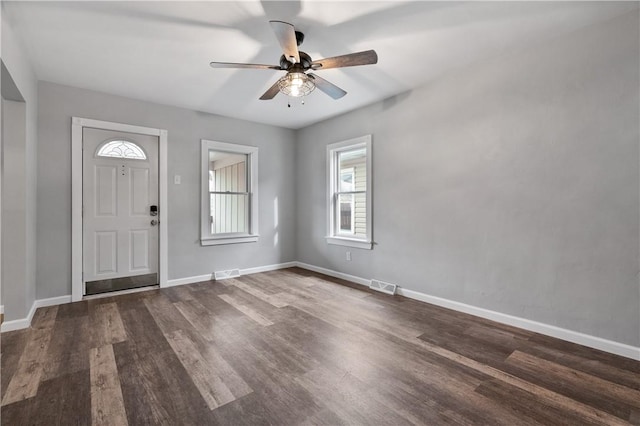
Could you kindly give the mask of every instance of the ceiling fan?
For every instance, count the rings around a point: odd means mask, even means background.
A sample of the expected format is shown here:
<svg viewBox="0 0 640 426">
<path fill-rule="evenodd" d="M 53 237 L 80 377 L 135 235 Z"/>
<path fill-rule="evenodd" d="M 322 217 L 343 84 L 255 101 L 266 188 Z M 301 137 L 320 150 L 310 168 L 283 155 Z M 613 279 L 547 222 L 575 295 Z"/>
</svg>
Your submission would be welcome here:
<svg viewBox="0 0 640 426">
<path fill-rule="evenodd" d="M 220 62 L 210 62 L 210 66 L 214 68 L 234 68 L 267 69 L 287 71 L 287 74 L 276 81 L 259 99 L 264 100 L 271 100 L 280 92 L 288 96 L 297 97 L 305 96 L 312 92 L 316 87 L 334 99 L 342 98 L 347 92 L 335 85 L 309 71 L 373 64 L 377 63 L 378 58 L 375 50 L 370 50 L 318 60 L 314 60 L 306 53 L 298 50 L 304 39 L 304 34 L 296 30 L 292 24 L 280 21 L 270 21 L 271 26 L 277 38 L 284 53 L 280 58 L 279 65 L 249 64 Z"/>
</svg>

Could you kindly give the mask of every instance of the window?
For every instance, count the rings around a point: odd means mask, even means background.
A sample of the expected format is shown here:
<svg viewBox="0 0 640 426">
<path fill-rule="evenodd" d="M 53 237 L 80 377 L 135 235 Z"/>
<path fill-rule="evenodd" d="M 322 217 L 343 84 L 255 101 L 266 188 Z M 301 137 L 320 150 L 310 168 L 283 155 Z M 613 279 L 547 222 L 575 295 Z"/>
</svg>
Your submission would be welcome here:
<svg viewBox="0 0 640 426">
<path fill-rule="evenodd" d="M 257 180 L 258 148 L 249 146 L 202 140 L 202 203 L 201 226 L 201 245 L 210 245 L 253 242 L 258 240 L 257 206 L 258 195 Z"/>
<path fill-rule="evenodd" d="M 345 196 L 340 201 L 340 219 L 338 220 L 340 233 L 351 235 L 355 234 L 355 230 L 354 226 L 355 220 L 355 199 L 351 196 Z M 342 191 L 353 191 L 354 189 L 353 183 L 354 179 L 354 172 L 355 170 L 352 166 L 351 168 L 340 169 L 340 187 Z"/>
<path fill-rule="evenodd" d="M 118 158 L 129 159 L 146 160 L 147 156 L 140 146 L 132 142 L 124 140 L 111 140 L 101 145 L 98 150 L 96 156 L 101 157 Z"/>
<path fill-rule="evenodd" d="M 368 249 L 372 249 L 372 225 L 371 220 L 372 214 L 371 179 L 371 134 L 362 137 L 333 144 L 327 146 L 328 182 L 328 230 L 327 243 Z"/>
</svg>

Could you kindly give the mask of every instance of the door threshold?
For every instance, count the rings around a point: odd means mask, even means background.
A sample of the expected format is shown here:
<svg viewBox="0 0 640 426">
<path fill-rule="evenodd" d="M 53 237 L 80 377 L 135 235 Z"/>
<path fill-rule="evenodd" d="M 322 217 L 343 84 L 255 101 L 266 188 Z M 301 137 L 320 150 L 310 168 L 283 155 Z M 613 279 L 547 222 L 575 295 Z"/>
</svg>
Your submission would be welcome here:
<svg viewBox="0 0 640 426">
<path fill-rule="evenodd" d="M 109 293 L 120 290 L 135 289 L 133 288 L 145 287 L 158 284 L 158 278 L 157 273 L 150 273 L 141 275 L 129 276 L 91 281 L 85 282 L 85 295 L 92 295 L 104 293 Z"/>
<path fill-rule="evenodd" d="M 120 290 L 109 292 L 83 296 L 82 300 L 88 300 L 97 299 L 115 296 L 128 294 L 141 292 L 160 289 L 158 284 L 149 286 L 130 289 Z"/>
</svg>

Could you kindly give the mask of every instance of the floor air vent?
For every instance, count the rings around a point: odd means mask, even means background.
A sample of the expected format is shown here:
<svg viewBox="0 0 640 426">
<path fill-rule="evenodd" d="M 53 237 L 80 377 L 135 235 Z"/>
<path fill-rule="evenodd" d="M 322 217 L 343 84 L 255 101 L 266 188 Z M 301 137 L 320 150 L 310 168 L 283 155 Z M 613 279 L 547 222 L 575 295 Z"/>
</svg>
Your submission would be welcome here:
<svg viewBox="0 0 640 426">
<path fill-rule="evenodd" d="M 240 275 L 239 269 L 229 269 L 231 270 L 217 271 L 214 272 L 214 276 L 215 280 L 220 280 L 239 277 Z"/>
<path fill-rule="evenodd" d="M 384 282 L 377 280 L 371 280 L 370 287 L 371 289 L 382 292 L 387 294 L 394 295 L 396 291 L 397 285 Z"/>
</svg>

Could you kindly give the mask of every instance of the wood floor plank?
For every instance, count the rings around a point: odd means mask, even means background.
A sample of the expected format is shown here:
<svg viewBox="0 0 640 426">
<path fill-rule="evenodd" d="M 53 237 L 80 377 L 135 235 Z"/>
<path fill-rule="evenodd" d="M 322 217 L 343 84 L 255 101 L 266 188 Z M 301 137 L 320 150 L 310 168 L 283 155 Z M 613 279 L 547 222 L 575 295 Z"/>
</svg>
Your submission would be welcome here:
<svg viewBox="0 0 640 426">
<path fill-rule="evenodd" d="M 163 403 L 162 394 L 168 390 L 162 388 L 167 385 L 162 381 L 162 377 L 151 352 L 136 352 L 135 342 L 125 341 L 113 345 L 119 378 L 129 425 L 135 425 L 140 424 L 167 425 L 171 423 L 171 419 L 176 417 L 172 416 L 170 407 Z"/>
<path fill-rule="evenodd" d="M 91 425 L 89 371 L 79 371 L 70 374 L 43 381 L 40 385 L 36 396 L 11 404 L 2 407 L 1 417 L 2 425 Z"/>
<path fill-rule="evenodd" d="M 222 294 L 217 297 L 219 297 L 226 302 L 253 320 L 257 323 L 264 326 L 269 326 L 274 324 L 258 312 L 252 309 L 248 306 L 244 304 L 237 298 L 232 295 L 228 294 Z"/>
<path fill-rule="evenodd" d="M 89 369 L 89 350 L 91 346 L 91 337 L 90 324 L 88 320 L 88 316 L 82 316 L 81 319 L 68 316 L 57 317 L 52 332 L 48 349 L 43 364 L 43 371 L 42 380 L 47 380 L 79 371 Z"/>
<path fill-rule="evenodd" d="M 322 368 L 305 374 L 295 379 L 310 393 L 327 408 L 349 424 L 363 424 L 367 423 L 380 424 L 406 425 L 411 423 L 394 411 L 390 410 L 377 400 L 372 400 L 371 395 L 366 391 L 366 386 L 347 372 L 337 375 L 330 370 Z"/>
<path fill-rule="evenodd" d="M 586 418 L 575 413 L 566 411 L 547 403 L 543 398 L 539 398 L 535 393 L 528 392 L 519 388 L 503 382 L 499 380 L 492 379 L 485 382 L 476 389 L 476 392 L 494 400 L 499 404 L 510 407 L 516 413 L 529 421 L 545 425 L 599 425 L 601 422 Z"/>
<path fill-rule="evenodd" d="M 580 415 L 590 421 L 604 423 L 612 425 L 622 425 L 626 423 L 619 418 L 609 414 L 586 404 L 582 403 L 543 387 L 537 385 L 488 365 L 482 363 L 421 340 L 417 339 L 417 344 L 433 352 L 458 363 L 469 367 L 521 389 L 537 395 L 543 398 L 548 403 L 563 410 Z"/>
<path fill-rule="evenodd" d="M 14 331 L 3 333 L 1 337 L 1 346 L 0 344 L 1 353 L 2 367 L 0 376 L 1 382 L 1 387 L 0 402 L 5 395 L 9 382 L 10 382 L 18 367 L 20 358 L 28 341 L 28 333 L 21 331 Z"/>
<path fill-rule="evenodd" d="M 167 340 L 194 382 L 210 409 L 214 409 L 252 392 L 251 388 L 241 379 L 223 358 L 218 356 L 213 359 L 206 360 L 198 350 L 193 342 L 183 332 L 177 331 L 167 335 Z"/>
<path fill-rule="evenodd" d="M 30 398 L 6 405 L 3 405 L 0 409 L 0 420 L 2 425 L 32 425 L 39 424 L 35 421 L 31 421 L 31 418 L 37 418 L 39 414 L 35 409 L 35 398 Z"/>
<path fill-rule="evenodd" d="M 173 425 L 177 424 L 190 425 L 202 425 L 211 423 L 211 412 L 195 385 L 171 348 L 167 351 L 157 352 L 138 351 L 133 341 L 129 340 L 113 345 L 120 382 L 129 425 Z"/>
<path fill-rule="evenodd" d="M 552 347 L 529 342 L 531 344 L 521 346 L 519 350 L 540 358 L 578 370 L 595 376 L 613 383 L 617 383 L 630 388 L 640 391 L 640 374 L 599 361 L 588 357 L 566 352 Z"/>
<path fill-rule="evenodd" d="M 216 424 L 224 425 L 245 426 L 277 425 L 282 424 L 300 424 L 298 423 L 283 423 L 283 416 L 279 414 L 278 409 L 281 407 L 276 407 L 268 402 L 264 395 L 259 393 L 252 393 L 222 406 L 212 412 Z M 326 425 L 336 425 L 339 423 L 323 423 Z"/>
<path fill-rule="evenodd" d="M 288 321 L 288 317 L 285 308 L 278 308 L 234 286 L 231 286 L 227 288 L 225 293 L 216 294 L 218 295 L 225 294 L 231 295 L 235 298 L 238 299 L 241 303 L 255 311 L 272 323 L 276 323 L 282 321 Z"/>
<path fill-rule="evenodd" d="M 75 318 L 81 319 L 88 316 L 88 307 L 87 303 L 80 301 L 81 302 L 76 302 L 59 305 L 56 317 L 56 319 Z"/>
<path fill-rule="evenodd" d="M 278 345 L 270 346 L 264 343 L 270 339 L 263 333 L 264 329 L 240 314 L 243 323 L 219 323 L 215 326 L 216 331 L 208 336 L 209 342 L 253 390 L 260 393 L 256 398 L 264 402 L 262 409 L 268 413 L 267 418 L 280 420 L 271 423 L 280 424 L 297 424 L 320 408 L 316 405 L 312 396 L 293 380 L 294 376 L 307 370 L 306 366 L 303 361 L 297 358 L 295 354 Z M 237 406 L 237 400 L 215 410 L 214 414 L 220 410 L 227 411 L 229 406 Z M 242 397 L 241 401 L 246 401 L 248 397 Z M 254 400 L 250 395 L 248 400 Z M 239 328 L 233 326 L 239 324 Z"/>
<path fill-rule="evenodd" d="M 188 301 L 193 300 L 195 297 L 194 293 L 187 287 L 179 286 L 181 287 L 171 287 L 164 289 L 163 293 L 171 302 L 175 302 Z"/>
<path fill-rule="evenodd" d="M 271 295 L 264 292 L 257 288 L 242 281 L 238 280 L 234 280 L 231 284 L 235 286 L 256 297 L 257 297 L 274 306 L 280 308 L 287 306 L 287 303 L 283 302 L 278 296 Z"/>
<path fill-rule="evenodd" d="M 46 353 L 48 348 L 52 333 L 52 328 L 57 309 L 46 309 L 36 318 L 36 328 L 29 330 L 29 334 L 28 341 L 18 363 L 18 367 L 7 387 L 5 394 L 2 400 L 2 405 L 7 405 L 28 398 L 35 396 L 39 387 Z"/>
<path fill-rule="evenodd" d="M 92 309 L 90 314 L 91 328 L 92 347 L 97 348 L 127 340 L 127 337 L 116 302 L 97 305 Z"/>
<path fill-rule="evenodd" d="M 114 354 L 112 345 L 108 344 L 104 346 L 91 349 L 90 354 L 91 409 L 92 413 L 92 425 L 127 425 L 128 423 Z M 110 331 L 106 332 L 111 335 Z"/>
<path fill-rule="evenodd" d="M 151 353 L 162 352 L 170 349 L 169 345 L 160 329 L 151 314 L 148 310 L 143 300 L 138 300 L 136 310 L 130 306 L 126 306 L 122 310 L 119 301 L 118 306 L 127 337 L 127 341 L 131 341 L 138 352 Z"/>
<path fill-rule="evenodd" d="M 236 334 L 226 334 L 224 338 L 225 342 L 220 347 L 222 355 L 243 378 L 248 385 L 255 391 L 248 396 L 253 401 L 252 395 L 256 394 L 255 398 L 259 401 L 267 419 L 273 419 L 270 424 L 298 424 L 308 417 L 323 409 L 317 403 L 314 396 L 296 382 L 297 368 L 293 371 L 288 366 L 281 363 L 274 363 L 274 357 L 266 354 L 253 345 L 249 336 Z M 228 406 L 236 406 L 236 400 L 214 411 L 224 409 Z M 241 401 L 247 401 L 245 396 Z"/>
<path fill-rule="evenodd" d="M 533 333 L 529 340 L 540 345 L 562 351 L 568 354 L 573 354 L 579 356 L 608 365 L 635 373 L 640 375 L 640 362 L 632 359 L 594 349 L 571 342 L 536 333 Z"/>
<path fill-rule="evenodd" d="M 186 319 L 169 299 L 162 294 L 160 294 L 156 297 L 145 299 L 144 303 L 151 314 L 160 330 L 165 334 L 178 330 L 185 330 L 193 328 Z"/>
<path fill-rule="evenodd" d="M 51 329 L 56 321 L 59 306 L 51 306 L 49 307 L 38 308 L 35 313 L 31 323 L 31 329 Z"/>
<path fill-rule="evenodd" d="M 250 286 L 258 289 L 262 292 L 268 295 L 276 296 L 283 292 L 283 288 L 278 284 L 277 280 L 275 280 L 266 273 L 258 277 L 257 277 L 252 274 L 246 275 L 241 276 L 235 279 L 236 284 L 238 282 L 244 283 Z"/>
<path fill-rule="evenodd" d="M 517 375 L 521 370 L 530 374 L 526 378 L 536 384 L 545 386 L 579 401 L 587 402 L 592 405 L 626 420 L 629 416 L 632 408 L 640 409 L 640 391 L 616 384 L 582 372 L 518 351 L 516 351 L 507 358 L 507 364 L 515 366 L 517 370 L 508 370 Z"/>
<path fill-rule="evenodd" d="M 234 323 L 253 322 L 235 309 L 221 300 L 220 301 L 227 310 L 233 311 L 233 315 L 228 315 L 212 310 L 205 306 L 198 300 L 191 300 L 173 303 L 176 308 L 187 320 L 196 331 L 204 338 L 210 340 L 214 340 L 223 328 L 233 327 Z M 225 310 L 221 309 L 222 313 Z"/>
</svg>

